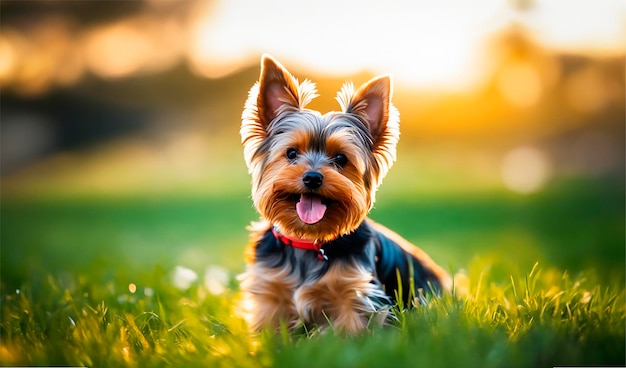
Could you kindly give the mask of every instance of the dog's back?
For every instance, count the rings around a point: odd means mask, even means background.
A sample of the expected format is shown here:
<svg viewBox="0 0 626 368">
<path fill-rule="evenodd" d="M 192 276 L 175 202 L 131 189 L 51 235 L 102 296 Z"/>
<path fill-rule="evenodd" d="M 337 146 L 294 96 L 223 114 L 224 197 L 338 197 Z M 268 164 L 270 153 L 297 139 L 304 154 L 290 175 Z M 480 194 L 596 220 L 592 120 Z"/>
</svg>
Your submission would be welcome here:
<svg viewBox="0 0 626 368">
<path fill-rule="evenodd" d="M 447 272 L 432 260 L 426 253 L 386 227 L 368 219 L 365 223 L 370 226 L 372 233 L 372 241 L 376 250 L 375 262 L 376 266 L 376 277 L 382 285 L 386 293 L 394 303 L 400 299 L 404 303 L 410 302 L 413 298 L 422 296 L 422 292 L 432 291 L 438 293 L 451 290 L 451 280 Z"/>
</svg>

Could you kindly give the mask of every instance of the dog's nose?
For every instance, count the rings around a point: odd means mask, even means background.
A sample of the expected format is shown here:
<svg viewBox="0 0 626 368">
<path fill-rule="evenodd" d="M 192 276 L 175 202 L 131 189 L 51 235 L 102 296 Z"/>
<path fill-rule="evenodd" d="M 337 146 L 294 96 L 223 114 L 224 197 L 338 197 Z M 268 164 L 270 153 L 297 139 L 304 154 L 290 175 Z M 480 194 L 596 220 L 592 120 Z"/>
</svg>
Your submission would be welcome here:
<svg viewBox="0 0 626 368">
<path fill-rule="evenodd" d="M 305 186 L 311 189 L 315 189 L 319 188 L 322 184 L 323 180 L 323 176 L 321 173 L 315 172 L 307 172 L 303 175 L 302 179 Z"/>
</svg>

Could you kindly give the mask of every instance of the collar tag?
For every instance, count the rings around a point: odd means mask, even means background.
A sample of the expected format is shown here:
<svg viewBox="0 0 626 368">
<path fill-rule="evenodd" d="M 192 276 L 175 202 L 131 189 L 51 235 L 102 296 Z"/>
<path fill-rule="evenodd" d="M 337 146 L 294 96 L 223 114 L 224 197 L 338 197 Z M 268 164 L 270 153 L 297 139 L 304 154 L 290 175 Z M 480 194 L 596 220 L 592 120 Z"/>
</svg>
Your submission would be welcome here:
<svg viewBox="0 0 626 368">
<path fill-rule="evenodd" d="M 329 256 L 325 255 L 324 249 L 320 247 L 318 251 L 318 259 L 325 261 L 328 261 L 328 257 Z"/>
</svg>

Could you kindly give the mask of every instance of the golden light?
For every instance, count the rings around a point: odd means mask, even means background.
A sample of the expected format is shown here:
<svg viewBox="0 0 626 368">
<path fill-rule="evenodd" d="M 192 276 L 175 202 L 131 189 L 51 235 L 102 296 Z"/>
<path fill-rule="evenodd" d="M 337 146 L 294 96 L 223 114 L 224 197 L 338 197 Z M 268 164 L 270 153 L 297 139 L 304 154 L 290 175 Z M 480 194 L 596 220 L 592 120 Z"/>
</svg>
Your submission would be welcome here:
<svg viewBox="0 0 626 368">
<path fill-rule="evenodd" d="M 11 80 L 17 66 L 17 51 L 15 46 L 10 38 L 5 36 L 7 35 L 3 33 L 0 37 L 0 85 L 4 85 L 9 84 Z"/>
<path fill-rule="evenodd" d="M 124 346 L 122 349 L 122 353 L 124 358 L 126 362 L 130 362 L 130 347 L 128 346 Z"/>
<path fill-rule="evenodd" d="M 246 65 L 263 52 L 271 53 L 285 63 L 298 63 L 301 67 L 332 75 L 355 73 L 366 70 L 377 73 L 390 73 L 403 82 L 427 85 L 466 87 L 475 83 L 485 71 L 480 66 L 481 43 L 492 28 L 483 24 L 500 13 L 502 6 L 493 0 L 487 1 L 485 5 L 469 5 L 462 1 L 454 1 L 455 11 L 450 11 L 451 4 L 424 3 L 422 8 L 414 2 L 360 2 L 324 0 L 313 3 L 278 0 L 251 3 L 243 0 L 222 1 L 198 11 L 192 24 L 188 58 L 193 69 L 201 75 L 219 77 Z"/>
<path fill-rule="evenodd" d="M 72 84 L 78 81 L 84 72 L 84 65 L 80 51 L 76 46 L 78 38 L 75 34 L 75 29 L 71 21 L 63 17 L 54 18 L 54 17 L 38 27 L 35 34 L 37 58 L 43 58 L 49 60 L 51 70 L 50 75 L 51 81 L 60 85 L 67 86 Z"/>
<path fill-rule="evenodd" d="M 212 77 L 224 76 L 252 62 L 251 58 L 265 52 L 271 53 L 286 64 L 297 64 L 306 69 L 311 69 L 331 75 L 343 75 L 366 70 L 375 73 L 392 73 L 398 81 L 428 88 L 467 89 L 483 82 L 491 67 L 484 46 L 494 34 L 502 31 L 513 22 L 529 28 L 539 42 L 566 49 L 573 47 L 601 50 L 623 48 L 624 18 L 614 14 L 624 6 L 615 1 L 604 1 L 601 6 L 585 5 L 583 1 L 535 1 L 533 6 L 519 12 L 505 2 L 494 0 L 475 2 L 451 0 L 445 2 L 423 1 L 409 1 L 389 2 L 320 0 L 316 2 L 273 0 L 253 3 L 243 0 L 213 2 L 194 13 L 188 56 L 192 68 L 201 75 Z M 535 73 L 523 67 L 510 69 L 504 77 L 524 82 L 523 91 L 513 93 L 509 87 L 504 87 L 506 97 L 516 104 L 524 106 L 533 104 L 540 95 L 541 86 Z M 596 9 L 607 15 L 606 21 L 595 15 Z M 579 24 L 569 19 L 579 19 Z"/>
<path fill-rule="evenodd" d="M 11 84 L 21 95 L 35 95 L 44 93 L 57 85 L 67 86 L 77 82 L 82 75 L 83 69 L 82 57 L 76 46 L 78 43 L 73 31 L 72 23 L 62 16 L 53 16 L 39 22 L 30 28 L 8 27 L 2 30 L 0 38 L 0 84 L 5 85 Z"/>
<path fill-rule="evenodd" d="M 362 72 L 393 74 L 396 82 L 429 89 L 467 90 L 483 83 L 494 70 L 493 57 L 487 45 L 514 23 L 529 32 L 535 41 L 551 50 L 584 52 L 597 54 L 623 52 L 626 41 L 626 4 L 621 0 L 600 0 L 596 2 L 577 0 L 536 0 L 523 9 L 499 0 L 472 2 L 461 0 L 422 0 L 393 2 L 336 0 L 303 1 L 275 0 L 252 2 L 245 0 L 225 0 L 186 3 L 183 12 L 162 13 L 166 6 L 157 1 L 149 0 L 150 11 L 126 16 L 114 21 L 83 28 L 69 18 L 55 16 L 34 26 L 11 33 L 11 28 L 4 27 L 0 40 L 0 81 L 4 86 L 10 80 L 23 91 L 31 94 L 44 92 L 55 83 L 66 86 L 78 82 L 85 68 L 104 78 L 121 78 L 140 73 L 162 71 L 172 67 L 184 57 L 192 71 L 202 77 L 219 78 L 255 63 L 263 52 L 271 53 L 285 64 L 332 76 L 342 76 Z M 514 105 L 531 106 L 540 94 L 541 87 L 531 70 L 517 65 L 502 74 L 500 90 Z M 522 81 L 521 91 L 514 91 L 509 80 Z"/>
<path fill-rule="evenodd" d="M 52 84 L 52 78 L 55 65 L 47 55 L 38 55 L 34 52 L 30 52 L 31 57 L 25 57 L 18 70 L 16 78 L 20 92 L 25 95 L 36 95 L 46 92 Z"/>
<path fill-rule="evenodd" d="M 434 13 L 431 17 L 426 17 L 417 24 L 412 24 L 410 19 L 404 19 L 403 41 L 395 44 L 395 48 L 381 57 L 376 68 L 380 74 L 389 69 L 400 82 L 427 87 L 442 87 L 458 89 L 470 88 L 480 81 L 486 69 L 480 67 L 484 60 L 480 57 L 481 45 L 481 39 L 477 35 L 464 30 L 468 23 L 454 17 L 443 18 Z"/>
<path fill-rule="evenodd" d="M 543 87 L 541 78 L 538 72 L 533 65 L 523 62 L 513 62 L 505 67 L 500 73 L 497 79 L 497 83 L 498 89 L 504 98 L 510 103 L 518 107 L 528 107 L 537 103 L 541 96 Z"/>
<path fill-rule="evenodd" d="M 87 36 L 85 44 L 85 52 L 86 62 L 89 68 L 95 73 L 103 77 L 112 78 L 118 78 L 130 75 L 140 70 L 146 63 L 152 55 L 152 48 L 147 35 L 141 30 L 128 24 L 122 22 L 108 26 L 105 26 L 94 30 Z"/>
<path fill-rule="evenodd" d="M 3 344 L 4 345 L 0 345 L 0 359 L 1 361 L 6 363 L 11 364 L 11 362 L 18 361 L 17 352 L 13 352 L 13 351 Z"/>
<path fill-rule="evenodd" d="M 232 12 L 232 4 L 237 4 L 223 1 L 216 4 L 202 3 L 193 12 L 197 16 L 191 21 L 189 35 L 189 47 L 187 54 L 189 65 L 194 72 L 202 76 L 212 78 L 219 78 L 234 72 L 246 64 L 246 56 L 249 52 L 254 40 L 260 30 L 255 30 L 251 24 L 241 24 L 240 22 L 245 19 L 245 15 L 253 12 Z M 248 8 L 255 6 L 254 2 L 253 3 L 239 4 L 239 9 L 243 6 Z"/>
</svg>

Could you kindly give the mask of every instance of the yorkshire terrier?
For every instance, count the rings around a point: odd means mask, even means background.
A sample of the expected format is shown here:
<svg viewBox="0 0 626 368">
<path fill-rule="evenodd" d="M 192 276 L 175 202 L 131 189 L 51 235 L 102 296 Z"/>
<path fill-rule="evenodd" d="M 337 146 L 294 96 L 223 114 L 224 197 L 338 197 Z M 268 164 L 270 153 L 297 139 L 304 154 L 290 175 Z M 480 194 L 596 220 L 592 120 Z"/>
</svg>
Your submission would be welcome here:
<svg viewBox="0 0 626 368">
<path fill-rule="evenodd" d="M 391 101 L 391 77 L 384 75 L 373 79 L 355 90 L 351 83 L 346 83 L 336 97 L 342 112 L 321 113 L 304 107 L 317 96 L 315 85 L 307 79 L 301 83 L 271 56 L 263 55 L 259 81 L 251 88 L 242 115 L 241 135 L 245 160 L 252 178 L 252 200 L 261 217 L 261 222 L 252 224 L 250 242 L 246 252 L 247 270 L 240 278 L 245 317 L 252 329 L 306 326 L 331 327 L 336 330 L 354 333 L 366 329 L 373 320 L 379 325 L 392 319 L 391 307 L 398 302 L 408 305 L 425 291 L 439 293 L 451 288 L 450 276 L 424 252 L 387 228 L 369 219 L 367 215 L 374 203 L 377 189 L 396 158 L 396 147 L 399 137 L 399 114 Z"/>
</svg>

